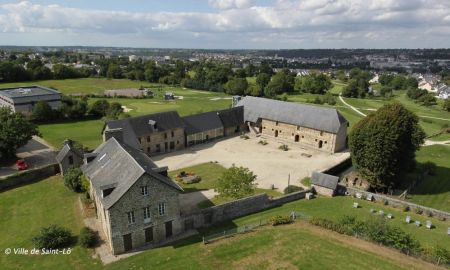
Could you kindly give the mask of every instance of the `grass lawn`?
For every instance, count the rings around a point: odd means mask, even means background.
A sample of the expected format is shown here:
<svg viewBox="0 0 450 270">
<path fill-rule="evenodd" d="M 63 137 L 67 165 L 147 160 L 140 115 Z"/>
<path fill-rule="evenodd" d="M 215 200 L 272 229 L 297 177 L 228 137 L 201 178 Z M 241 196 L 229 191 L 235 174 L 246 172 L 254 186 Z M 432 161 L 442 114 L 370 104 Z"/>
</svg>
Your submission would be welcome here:
<svg viewBox="0 0 450 270">
<path fill-rule="evenodd" d="M 420 163 L 429 161 L 434 162 L 437 166 L 436 175 L 426 177 L 423 182 L 419 183 L 414 190 L 412 190 L 409 197 L 412 202 L 450 212 L 450 145 L 435 145 L 431 146 L 422 147 L 417 154 L 416 160 Z"/>
<path fill-rule="evenodd" d="M 67 227 L 76 235 L 81 227 L 81 217 L 79 212 L 77 195 L 65 188 L 60 177 L 52 177 L 46 180 L 4 192 L 0 197 L 0 212 L 3 213 L 0 222 L 0 230 L 3 234 L 0 240 L 0 263 L 2 269 L 177 269 L 222 269 L 225 264 L 231 268 L 260 269 L 272 269 L 276 266 L 281 267 L 290 266 L 303 269 L 368 269 L 376 265 L 376 269 L 426 269 L 418 265 L 399 266 L 395 259 L 385 257 L 370 249 L 363 250 L 345 239 L 337 241 L 333 232 L 300 227 L 300 222 L 288 226 L 274 227 L 268 226 L 251 233 L 219 241 L 209 245 L 202 245 L 200 236 L 195 236 L 165 247 L 153 249 L 111 264 L 105 267 L 97 260 L 92 259 L 90 251 L 75 245 L 70 255 L 29 256 L 15 255 L 4 255 L 3 250 L 7 248 L 20 247 L 31 248 L 32 244 L 30 240 L 42 227 L 54 223 Z M 287 215 L 293 210 L 309 215 L 338 219 L 345 214 L 355 215 L 361 218 L 370 217 L 369 208 L 381 209 L 394 214 L 395 218 L 389 221 L 413 234 L 425 245 L 441 244 L 450 249 L 450 241 L 442 241 L 446 234 L 446 229 L 450 224 L 433 220 L 437 229 L 429 230 L 402 223 L 406 213 L 378 204 L 359 200 L 362 208 L 354 210 L 351 206 L 355 199 L 347 197 L 319 198 L 310 201 L 302 200 L 294 202 L 266 211 L 237 219 L 222 226 L 203 231 L 207 234 L 227 228 L 252 223 L 278 215 Z M 426 217 L 408 213 L 414 219 L 425 221 Z"/>
<path fill-rule="evenodd" d="M 188 172 L 192 172 L 196 174 L 201 177 L 201 181 L 197 183 L 190 184 L 186 184 L 180 183 L 181 187 L 187 192 L 191 192 L 195 191 L 213 189 L 217 186 L 217 181 L 218 179 L 226 169 L 222 166 L 218 164 L 214 163 L 205 163 L 177 170 L 171 171 L 169 172 L 169 176 L 173 179 L 182 171 Z"/>
</svg>

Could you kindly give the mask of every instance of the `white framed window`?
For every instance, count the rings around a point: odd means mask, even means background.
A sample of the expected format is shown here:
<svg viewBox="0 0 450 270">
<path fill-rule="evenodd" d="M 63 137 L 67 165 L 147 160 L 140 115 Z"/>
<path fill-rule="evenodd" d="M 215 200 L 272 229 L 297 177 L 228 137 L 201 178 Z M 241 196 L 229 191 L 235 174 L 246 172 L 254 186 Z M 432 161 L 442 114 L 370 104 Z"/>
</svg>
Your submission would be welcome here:
<svg viewBox="0 0 450 270">
<path fill-rule="evenodd" d="M 165 215 L 166 211 L 166 204 L 164 203 L 159 203 L 158 210 L 159 210 L 159 214 L 160 216 Z"/>
<path fill-rule="evenodd" d="M 148 194 L 148 187 L 146 186 L 141 186 L 141 193 L 143 196 L 147 196 Z"/>
<path fill-rule="evenodd" d="M 127 212 L 128 224 L 134 224 L 135 222 L 135 220 L 134 211 L 129 211 L 131 212 Z"/>
<path fill-rule="evenodd" d="M 149 223 L 151 221 L 150 212 L 150 207 L 145 207 L 143 208 L 144 216 L 144 223 Z"/>
</svg>

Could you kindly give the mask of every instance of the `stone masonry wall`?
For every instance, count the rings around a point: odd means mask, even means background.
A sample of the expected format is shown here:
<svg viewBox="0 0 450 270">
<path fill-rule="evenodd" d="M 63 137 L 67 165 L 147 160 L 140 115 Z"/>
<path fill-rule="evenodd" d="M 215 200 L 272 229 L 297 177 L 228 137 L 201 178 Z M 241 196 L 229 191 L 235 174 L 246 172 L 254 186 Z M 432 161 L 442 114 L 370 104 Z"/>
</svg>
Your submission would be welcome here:
<svg viewBox="0 0 450 270">
<path fill-rule="evenodd" d="M 161 182 L 144 174 L 128 191 L 120 200 L 109 209 L 109 216 L 111 224 L 111 234 L 113 250 L 113 254 L 119 254 L 124 252 L 123 235 L 130 233 L 132 234 L 132 243 L 134 248 L 146 245 L 145 238 L 144 229 L 153 227 L 153 241 L 150 243 L 157 243 L 166 239 L 165 224 L 167 222 L 172 221 L 172 234 L 176 235 L 182 232 L 182 227 L 180 221 L 180 210 L 178 198 L 178 191 Z M 150 207 L 150 222 L 144 223 L 144 207 Z M 135 223 L 129 225 L 127 213 L 134 210 Z M 161 216 L 158 209 L 159 203 L 166 203 L 166 213 Z M 141 186 L 148 186 L 148 195 L 144 197 L 141 193 Z"/>
<path fill-rule="evenodd" d="M 150 155 L 154 155 L 162 153 L 170 152 L 180 150 L 185 148 L 185 137 L 183 128 L 176 128 L 178 129 L 168 130 L 163 132 L 159 132 L 145 135 L 138 138 L 143 150 Z M 170 150 L 170 144 L 172 141 L 174 145 L 174 149 Z M 160 151 L 158 152 L 157 144 L 159 147 Z M 165 147 L 167 142 L 167 148 Z M 171 135 L 173 131 L 173 136 Z"/>
<path fill-rule="evenodd" d="M 295 142 L 299 143 L 301 145 L 320 150 L 332 153 L 335 152 L 336 135 L 331 133 L 285 123 L 270 120 L 266 119 L 262 119 L 261 124 L 262 129 L 261 130 L 262 134 L 283 139 L 288 141 Z"/>
</svg>

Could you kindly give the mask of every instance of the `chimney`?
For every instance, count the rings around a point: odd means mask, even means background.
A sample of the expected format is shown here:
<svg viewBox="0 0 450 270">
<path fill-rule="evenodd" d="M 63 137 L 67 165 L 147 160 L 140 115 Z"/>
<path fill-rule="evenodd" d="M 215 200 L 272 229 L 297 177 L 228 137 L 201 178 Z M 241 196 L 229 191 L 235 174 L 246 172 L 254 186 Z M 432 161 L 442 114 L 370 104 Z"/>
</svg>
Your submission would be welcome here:
<svg viewBox="0 0 450 270">
<path fill-rule="evenodd" d="M 110 139 L 110 138 L 114 138 L 120 142 L 123 142 L 123 130 L 122 128 L 119 128 L 115 129 L 105 129 L 103 136 L 103 140 L 106 141 Z"/>
</svg>

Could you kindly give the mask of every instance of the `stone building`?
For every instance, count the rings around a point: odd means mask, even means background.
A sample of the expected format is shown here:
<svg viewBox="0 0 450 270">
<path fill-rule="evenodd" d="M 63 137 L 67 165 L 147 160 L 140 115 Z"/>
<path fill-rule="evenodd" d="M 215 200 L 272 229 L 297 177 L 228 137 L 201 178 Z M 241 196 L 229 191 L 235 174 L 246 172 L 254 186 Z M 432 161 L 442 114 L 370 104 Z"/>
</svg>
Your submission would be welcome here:
<svg viewBox="0 0 450 270">
<path fill-rule="evenodd" d="M 81 166 L 83 164 L 84 154 L 82 150 L 77 148 L 73 146 L 73 141 L 69 140 L 65 140 L 63 144 L 63 146 L 58 154 L 57 153 L 56 159 L 59 165 L 61 174 L 63 175 L 69 170 L 72 168 L 77 168 Z"/>
<path fill-rule="evenodd" d="M 27 114 L 31 114 L 33 110 L 35 104 L 40 101 L 45 101 L 53 110 L 60 108 L 61 104 L 61 93 L 55 90 L 48 88 L 40 86 L 29 86 L 25 87 L 5 88 L 0 88 L 0 107 L 8 107 L 14 112 L 21 112 Z"/>
<path fill-rule="evenodd" d="M 186 143 L 187 146 L 191 146 L 196 144 L 205 142 L 213 140 L 224 136 L 224 128 L 220 118 L 217 111 L 209 112 L 191 115 L 183 118 L 183 121 L 185 125 Z"/>
<path fill-rule="evenodd" d="M 286 102 L 262 98 L 247 96 L 236 104 L 244 108 L 244 121 L 248 124 L 250 128 L 261 134 L 270 136 L 311 148 L 332 153 L 343 151 L 346 147 L 348 121 L 334 108 L 327 108 L 316 106 Z"/>
<path fill-rule="evenodd" d="M 336 192 L 337 186 L 339 179 L 337 176 L 330 175 L 318 172 L 313 172 L 311 178 L 311 186 L 314 190 L 318 194 L 331 197 L 334 196 L 335 192 Z"/>
<path fill-rule="evenodd" d="M 96 156 L 81 167 L 83 172 L 90 182 L 90 194 L 95 203 L 97 216 L 112 254 L 120 254 L 136 248 L 169 240 L 183 232 L 178 196 L 183 190 L 167 176 L 167 167 L 161 168 L 156 166 L 145 153 L 115 139 L 111 138 L 98 147 L 91 155 Z"/>
<path fill-rule="evenodd" d="M 218 114 L 222 122 L 224 129 L 224 136 L 231 136 L 239 134 L 242 132 L 248 131 L 248 130 L 244 122 L 244 108 L 240 107 L 234 107 L 234 108 L 218 111 Z"/>
<path fill-rule="evenodd" d="M 177 112 L 171 111 L 136 117 L 113 121 L 108 122 L 104 130 L 104 141 L 112 137 L 115 137 L 127 144 L 137 149 L 141 149 L 149 155 L 153 155 L 161 153 L 165 153 L 183 149 L 185 148 L 185 144 L 184 123 Z"/>
</svg>

